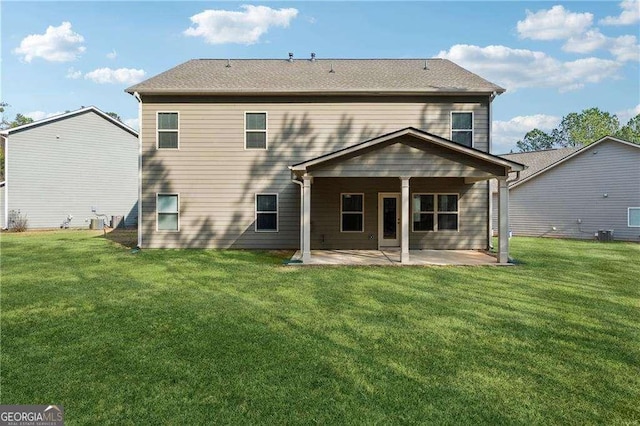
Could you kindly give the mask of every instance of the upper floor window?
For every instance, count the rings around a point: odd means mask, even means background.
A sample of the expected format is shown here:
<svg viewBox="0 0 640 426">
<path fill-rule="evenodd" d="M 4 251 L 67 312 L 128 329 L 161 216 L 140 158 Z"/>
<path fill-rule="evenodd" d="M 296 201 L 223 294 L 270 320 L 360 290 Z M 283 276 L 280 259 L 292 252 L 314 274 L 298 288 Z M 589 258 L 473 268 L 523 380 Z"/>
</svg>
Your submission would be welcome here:
<svg viewBox="0 0 640 426">
<path fill-rule="evenodd" d="M 245 112 L 245 149 L 267 149 L 267 112 Z"/>
<path fill-rule="evenodd" d="M 179 149 L 179 116 L 178 112 L 157 112 L 157 149 Z"/>
<path fill-rule="evenodd" d="M 451 140 L 465 146 L 469 147 L 473 146 L 473 112 L 451 112 Z"/>
</svg>

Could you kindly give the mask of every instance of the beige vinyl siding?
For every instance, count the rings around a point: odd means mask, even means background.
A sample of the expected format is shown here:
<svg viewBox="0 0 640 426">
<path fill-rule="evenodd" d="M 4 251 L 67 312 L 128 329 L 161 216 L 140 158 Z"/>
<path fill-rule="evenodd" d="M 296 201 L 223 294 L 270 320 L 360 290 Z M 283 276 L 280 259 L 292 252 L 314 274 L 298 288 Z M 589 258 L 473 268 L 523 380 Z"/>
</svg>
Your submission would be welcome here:
<svg viewBox="0 0 640 426">
<path fill-rule="evenodd" d="M 4 229 L 7 226 L 5 222 L 5 188 L 3 184 L 1 187 L 0 185 L 0 229 Z"/>
<path fill-rule="evenodd" d="M 8 194 L 10 210 L 19 210 L 28 220 L 28 228 L 58 228 L 69 214 L 73 216 L 69 226 L 84 228 L 90 226 L 86 219 L 97 217 L 91 210 L 92 205 L 97 208 L 97 212 L 109 216 L 123 216 L 127 225 L 133 225 L 137 222 L 138 176 L 138 140 L 136 136 L 121 128 L 92 111 L 82 113 L 12 133 L 8 137 L 8 172 L 6 188 Z M 155 137 L 151 143 L 155 144 Z"/>
<path fill-rule="evenodd" d="M 614 239 L 636 241 L 640 241 L 640 228 L 627 227 L 628 207 L 640 206 L 640 149 L 612 141 L 605 141 L 583 152 L 552 169 L 510 190 L 510 228 L 515 236 L 520 235 L 593 239 L 596 231 L 614 229 Z"/>
<path fill-rule="evenodd" d="M 347 247 L 353 249 L 378 249 L 378 192 L 401 193 L 401 182 L 399 178 L 316 178 L 312 186 L 311 249 L 338 249 Z M 410 193 L 452 193 L 459 194 L 459 231 L 410 232 L 410 249 L 487 249 L 486 229 L 487 209 L 486 182 L 465 185 L 462 178 L 411 178 L 410 183 Z M 340 232 L 340 192 L 345 193 L 364 193 L 364 232 L 352 233 Z"/>
<path fill-rule="evenodd" d="M 415 127 L 448 139 L 450 134 L 450 111 L 474 111 L 474 126 L 475 148 L 486 151 L 488 137 L 487 98 L 445 98 L 441 97 L 379 98 L 284 97 L 269 99 L 213 98 L 165 98 L 166 102 L 160 102 L 160 98 L 144 97 L 142 113 L 143 168 L 143 247 L 185 247 L 294 248 L 299 247 L 299 187 L 292 182 L 288 166 L 406 127 Z M 155 230 L 155 195 L 159 192 L 181 193 L 181 231 L 175 235 L 158 234 Z M 279 233 L 254 233 L 254 193 L 279 193 Z M 169 110 L 180 112 L 180 149 L 176 151 L 155 150 L 156 112 Z M 268 150 L 244 150 L 244 123 L 246 111 L 265 111 L 268 115 Z"/>
</svg>

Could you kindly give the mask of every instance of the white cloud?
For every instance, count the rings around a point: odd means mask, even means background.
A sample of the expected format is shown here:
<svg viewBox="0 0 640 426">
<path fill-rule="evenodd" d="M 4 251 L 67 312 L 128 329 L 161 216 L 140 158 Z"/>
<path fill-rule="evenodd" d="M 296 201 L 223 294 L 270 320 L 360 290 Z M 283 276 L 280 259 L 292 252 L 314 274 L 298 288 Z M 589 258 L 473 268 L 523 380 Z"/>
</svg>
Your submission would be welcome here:
<svg viewBox="0 0 640 426">
<path fill-rule="evenodd" d="M 115 59 L 117 57 L 117 53 L 115 50 L 115 49 L 105 55 L 109 59 Z"/>
<path fill-rule="evenodd" d="M 506 153 L 515 148 L 515 143 L 519 140 L 523 138 L 526 133 L 536 128 L 545 131 L 549 131 L 556 127 L 561 122 L 561 117 L 542 114 L 537 114 L 526 116 L 516 116 L 507 121 L 493 121 L 492 126 L 492 151 L 499 154 Z"/>
<path fill-rule="evenodd" d="M 595 83 L 608 79 L 618 77 L 618 71 L 622 64 L 615 61 L 597 58 L 588 58 L 567 62 L 563 62 L 542 52 L 523 49 L 514 49 L 501 45 L 482 47 L 471 45 L 454 45 L 447 51 L 440 51 L 436 57 L 446 58 L 482 76 L 511 90 L 533 87 L 537 88 L 546 87 L 558 88 L 562 92 L 582 88 L 585 83 Z"/>
<path fill-rule="evenodd" d="M 82 44 L 85 41 L 83 36 L 72 31 L 71 22 L 64 22 L 58 27 L 49 26 L 44 34 L 33 34 L 26 37 L 21 41 L 20 46 L 13 50 L 14 54 L 22 56 L 23 60 L 29 63 L 35 58 L 39 57 L 47 61 L 56 62 L 69 62 L 77 59 L 86 49 Z"/>
<path fill-rule="evenodd" d="M 32 111 L 24 114 L 24 116 L 31 118 L 35 121 L 38 121 L 47 118 L 63 114 L 63 112 L 57 112 L 49 113 L 42 111 Z"/>
<path fill-rule="evenodd" d="M 575 35 L 569 38 L 563 46 L 562 48 L 564 51 L 578 53 L 588 53 L 605 46 L 608 42 L 609 38 L 605 36 L 596 28 L 596 29 L 589 30 L 581 34 Z"/>
<path fill-rule="evenodd" d="M 617 116 L 621 125 L 625 125 L 629 120 L 639 114 L 640 114 L 640 104 L 637 104 L 635 107 L 617 112 L 616 113 Z"/>
<path fill-rule="evenodd" d="M 517 30 L 520 37 L 536 40 L 544 40 L 565 39 L 583 33 L 592 25 L 593 19 L 593 14 L 589 13 L 574 13 L 567 10 L 561 5 L 557 5 L 548 10 L 541 10 L 534 13 L 527 10 L 525 19 L 517 22 Z"/>
<path fill-rule="evenodd" d="M 640 21 L 640 2 L 637 0 L 625 0 L 620 3 L 620 8 L 623 10 L 620 15 L 616 17 L 612 16 L 608 16 L 598 22 L 601 24 L 604 25 L 630 25 Z"/>
<path fill-rule="evenodd" d="M 624 35 L 626 36 L 621 36 L 614 39 L 610 39 L 610 44 L 609 51 L 615 56 L 617 60 L 622 62 L 631 61 L 640 61 L 640 45 L 639 45 L 636 37 L 632 35 Z"/>
<path fill-rule="evenodd" d="M 188 36 L 203 37 L 208 44 L 215 44 L 236 43 L 249 45 L 258 42 L 261 36 L 267 32 L 270 27 L 280 27 L 287 28 L 293 18 L 297 16 L 299 10 L 292 8 L 273 9 L 265 6 L 242 5 L 241 9 L 245 11 L 206 10 L 189 18 L 194 25 L 185 30 L 184 34 Z"/>
<path fill-rule="evenodd" d="M 141 69 L 125 68 L 113 69 L 106 67 L 104 68 L 100 68 L 85 74 L 84 78 L 100 84 L 108 84 L 112 83 L 117 84 L 134 84 L 142 80 L 147 73 Z"/>
<path fill-rule="evenodd" d="M 67 71 L 66 78 L 71 79 L 78 79 L 82 77 L 82 71 L 78 70 L 76 70 L 72 67 L 69 67 Z"/>
<path fill-rule="evenodd" d="M 140 129 L 139 128 L 139 119 L 137 118 L 130 118 L 124 120 L 124 124 L 136 130 Z"/>
</svg>

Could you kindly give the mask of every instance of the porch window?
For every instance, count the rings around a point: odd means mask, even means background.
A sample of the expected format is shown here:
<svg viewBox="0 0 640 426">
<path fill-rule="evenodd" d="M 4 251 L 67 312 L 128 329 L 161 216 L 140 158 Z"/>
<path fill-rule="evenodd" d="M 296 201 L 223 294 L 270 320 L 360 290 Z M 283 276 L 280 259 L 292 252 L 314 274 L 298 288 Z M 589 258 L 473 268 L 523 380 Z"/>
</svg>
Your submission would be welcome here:
<svg viewBox="0 0 640 426">
<path fill-rule="evenodd" d="M 469 147 L 473 146 L 473 112 L 451 112 L 451 140 L 465 146 Z"/>
<path fill-rule="evenodd" d="M 420 232 L 450 230 L 458 231 L 458 220 L 459 216 L 458 207 L 458 194 L 413 194 L 413 232 Z"/>
<path fill-rule="evenodd" d="M 179 116 L 178 112 L 157 112 L 157 149 L 179 149 Z"/>
<path fill-rule="evenodd" d="M 255 204 L 256 208 L 255 217 L 255 232 L 278 232 L 278 198 L 277 194 L 256 194 L 256 199 Z"/>
<path fill-rule="evenodd" d="M 245 112 L 245 149 L 267 149 L 267 112 Z"/>
<path fill-rule="evenodd" d="M 157 194 L 157 231 L 179 231 L 179 194 Z"/>
<path fill-rule="evenodd" d="M 364 194 L 344 193 L 346 194 L 341 194 L 341 232 L 364 232 L 364 207 L 363 202 Z"/>
</svg>

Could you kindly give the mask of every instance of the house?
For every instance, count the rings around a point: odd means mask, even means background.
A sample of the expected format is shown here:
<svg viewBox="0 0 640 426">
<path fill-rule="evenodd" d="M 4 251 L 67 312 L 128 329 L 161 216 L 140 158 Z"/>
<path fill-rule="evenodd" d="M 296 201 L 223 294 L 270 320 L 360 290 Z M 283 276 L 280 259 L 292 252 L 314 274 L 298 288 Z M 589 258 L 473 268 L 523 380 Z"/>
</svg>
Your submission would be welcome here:
<svg viewBox="0 0 640 426">
<path fill-rule="evenodd" d="M 110 222 L 111 216 L 122 216 L 127 225 L 134 226 L 137 222 L 138 176 L 138 143 L 137 132 L 96 108 L 91 106 L 9 129 L 0 132 L 5 140 L 5 178 L 2 205 L 2 228 L 10 226 L 10 218 L 15 211 L 28 220 L 28 229 L 69 227 L 88 227 L 87 219 L 102 217 Z"/>
<path fill-rule="evenodd" d="M 398 247 L 403 262 L 409 261 L 410 249 L 487 249 L 490 243 L 488 179 L 499 178 L 503 189 L 502 217 L 506 227 L 506 180 L 510 173 L 525 168 L 519 163 L 490 154 L 491 102 L 505 90 L 447 60 L 343 59 L 295 59 L 240 60 L 194 59 L 126 89 L 139 101 L 142 151 L 139 246 L 147 248 L 183 247 L 301 249 L 303 261 L 308 261 L 315 249 L 374 249 Z M 502 239 L 498 261 L 507 262 L 508 240 Z"/>
<path fill-rule="evenodd" d="M 507 159 L 527 165 L 528 169 L 520 173 L 519 178 L 509 181 L 509 228 L 513 235 L 592 239 L 598 236 L 598 231 L 613 231 L 613 239 L 633 241 L 640 241 L 640 145 L 611 137 L 605 137 L 582 148 L 565 148 L 553 150 L 502 155 Z M 497 230 L 497 214 L 493 213 L 493 227 Z M 494 203 L 498 196 L 494 188 Z"/>
</svg>

